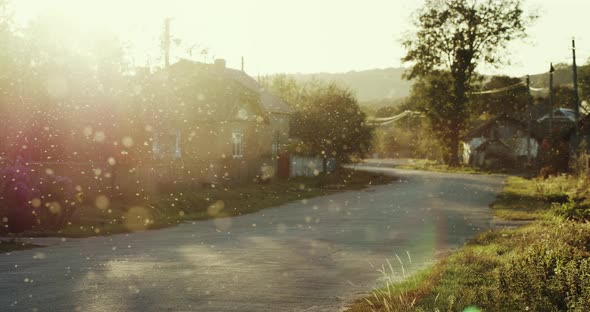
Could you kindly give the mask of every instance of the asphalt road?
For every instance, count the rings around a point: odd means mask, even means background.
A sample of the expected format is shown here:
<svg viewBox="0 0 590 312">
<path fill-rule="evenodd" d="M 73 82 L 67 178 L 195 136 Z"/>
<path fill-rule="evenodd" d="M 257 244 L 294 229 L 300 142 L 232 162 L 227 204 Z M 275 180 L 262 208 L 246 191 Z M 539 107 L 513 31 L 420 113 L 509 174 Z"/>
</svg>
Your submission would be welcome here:
<svg viewBox="0 0 590 312">
<path fill-rule="evenodd" d="M 489 207 L 502 187 L 503 178 L 494 176 L 447 174 L 366 167 L 400 177 L 400 181 L 391 184 L 301 201 L 240 217 L 184 224 L 171 228 L 125 235 L 67 240 L 48 247 L 0 255 L 0 311 L 301 311 L 336 311 L 385 281 L 379 269 L 389 270 L 388 260 L 395 272 L 389 277 L 398 279 L 431 264 L 438 254 L 462 245 L 476 233 L 490 227 L 491 213 Z"/>
</svg>

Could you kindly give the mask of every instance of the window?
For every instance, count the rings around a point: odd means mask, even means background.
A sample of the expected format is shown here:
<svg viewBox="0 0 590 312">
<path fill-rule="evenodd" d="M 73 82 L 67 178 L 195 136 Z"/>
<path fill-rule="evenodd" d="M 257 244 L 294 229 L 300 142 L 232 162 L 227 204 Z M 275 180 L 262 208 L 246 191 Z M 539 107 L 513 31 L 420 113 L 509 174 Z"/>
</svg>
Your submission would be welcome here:
<svg viewBox="0 0 590 312">
<path fill-rule="evenodd" d="M 233 158 L 241 158 L 243 155 L 243 134 L 239 131 L 234 131 L 232 134 L 232 152 Z"/>
<path fill-rule="evenodd" d="M 279 137 L 280 135 L 278 131 L 275 131 L 271 148 L 272 155 L 273 157 L 277 157 L 279 152 Z"/>
<path fill-rule="evenodd" d="M 181 150 L 180 139 L 181 133 L 179 129 L 168 129 L 170 130 L 158 131 L 154 131 L 153 136 L 152 151 L 154 159 L 181 159 Z"/>
</svg>

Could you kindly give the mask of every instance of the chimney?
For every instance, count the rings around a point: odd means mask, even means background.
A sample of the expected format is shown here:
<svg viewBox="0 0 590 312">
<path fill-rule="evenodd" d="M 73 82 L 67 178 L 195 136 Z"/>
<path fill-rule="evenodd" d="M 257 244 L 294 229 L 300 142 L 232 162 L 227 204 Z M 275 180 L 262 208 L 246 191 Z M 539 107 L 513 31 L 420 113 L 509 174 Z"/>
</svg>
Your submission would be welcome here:
<svg viewBox="0 0 590 312">
<path fill-rule="evenodd" d="M 225 70 L 226 66 L 226 62 L 225 59 L 217 59 L 214 61 L 214 65 L 216 69 L 217 70 L 221 72 Z"/>
</svg>

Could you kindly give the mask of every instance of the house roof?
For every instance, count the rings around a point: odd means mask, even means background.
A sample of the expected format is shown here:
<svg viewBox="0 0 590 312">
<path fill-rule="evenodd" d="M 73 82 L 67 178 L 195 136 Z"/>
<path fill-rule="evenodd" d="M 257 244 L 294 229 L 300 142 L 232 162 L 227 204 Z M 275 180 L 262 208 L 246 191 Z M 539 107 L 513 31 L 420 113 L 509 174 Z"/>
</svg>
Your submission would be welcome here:
<svg viewBox="0 0 590 312">
<path fill-rule="evenodd" d="M 492 139 L 484 142 L 477 147 L 476 146 L 475 150 L 480 151 L 487 149 L 488 147 L 492 145 L 499 146 L 507 150 L 511 150 L 510 149 L 505 143 L 500 140 L 496 139 Z"/>
<path fill-rule="evenodd" d="M 268 91 L 259 83 L 253 78 L 244 72 L 240 70 L 233 69 L 225 67 L 225 62 L 221 60 L 220 64 L 210 64 L 185 60 L 180 60 L 180 61 L 172 65 L 172 67 L 181 67 L 192 68 L 191 71 L 203 71 L 212 76 L 219 75 L 225 79 L 233 81 L 251 91 L 259 96 L 261 109 L 267 113 L 278 113 L 289 114 L 293 112 L 286 103 L 276 96 Z"/>
<path fill-rule="evenodd" d="M 559 120 L 569 121 L 575 123 L 575 111 L 571 109 L 567 108 L 555 108 L 553 112 L 553 118 Z M 538 119 L 536 121 L 541 122 L 545 120 L 550 118 L 550 114 L 547 113 Z"/>
<path fill-rule="evenodd" d="M 223 62 L 208 64 L 186 60 L 181 60 L 165 69 L 159 70 L 150 75 L 147 80 L 147 86 L 141 95 L 145 101 L 152 104 L 151 113 L 158 116 L 158 122 L 181 120 L 208 122 L 214 122 L 258 120 L 259 116 L 264 117 L 270 114 L 287 114 L 291 113 L 290 107 L 278 98 L 267 91 L 255 80 L 243 72 L 237 70 L 225 68 Z M 242 115 L 245 110 L 246 114 Z"/>
<path fill-rule="evenodd" d="M 254 79 L 242 71 L 228 68 L 225 68 L 224 73 L 232 79 L 238 82 L 252 91 L 258 93 L 260 97 L 261 104 L 266 112 L 273 113 L 279 113 L 290 114 L 292 111 L 288 105 L 283 101 L 273 94 L 269 92 L 261 85 Z"/>
<path fill-rule="evenodd" d="M 507 121 L 514 124 L 519 127 L 526 130 L 527 128 L 526 124 L 522 121 L 515 118 L 506 113 L 504 113 L 493 118 L 474 128 L 465 135 L 464 134 L 464 139 L 470 139 L 481 136 L 484 132 L 493 127 L 498 126 L 500 121 Z M 535 136 L 534 132 L 532 136 Z"/>
</svg>

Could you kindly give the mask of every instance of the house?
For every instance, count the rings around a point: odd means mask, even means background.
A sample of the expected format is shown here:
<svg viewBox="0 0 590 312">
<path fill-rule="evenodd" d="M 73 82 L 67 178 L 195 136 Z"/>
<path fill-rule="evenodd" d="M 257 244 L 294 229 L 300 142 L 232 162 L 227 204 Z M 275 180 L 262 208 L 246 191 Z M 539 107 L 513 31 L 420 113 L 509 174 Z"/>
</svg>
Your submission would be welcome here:
<svg viewBox="0 0 590 312">
<path fill-rule="evenodd" d="M 563 172 L 573 168 L 578 160 L 576 158 L 576 153 L 572 153 L 575 145 L 575 136 L 576 114 L 573 109 L 565 108 L 557 108 L 553 110 L 553 116 L 546 114 L 537 119 L 538 132 L 542 137 L 546 147 L 541 150 L 540 158 L 545 160 L 543 165 L 553 167 L 555 170 Z M 586 123 L 589 122 L 582 115 L 579 125 L 582 138 L 581 142 L 586 140 L 585 136 L 587 131 Z"/>
<path fill-rule="evenodd" d="M 153 93 L 142 96 L 149 98 L 145 111 L 147 112 L 142 118 L 151 135 L 151 155 L 153 167 L 158 169 L 158 163 L 167 169 L 172 164 L 181 170 L 170 177 L 176 181 L 181 178 L 186 182 L 204 183 L 243 182 L 258 180 L 267 180 L 279 175 L 280 157 L 284 150 L 289 138 L 289 120 L 291 111 L 288 105 L 262 87 L 258 82 L 243 71 L 227 68 L 224 60 L 216 60 L 214 65 L 182 60 L 168 68 L 155 73 L 150 79 L 148 89 Z M 288 168 L 281 170 L 282 176 L 288 176 Z"/>
<path fill-rule="evenodd" d="M 529 156 L 532 159 L 536 159 L 539 146 L 535 133 L 530 139 L 528 136 L 528 128 L 526 123 L 508 114 L 502 114 L 484 123 L 473 129 L 464 136 L 463 149 L 463 162 L 468 165 L 483 167 L 512 167 L 524 166 Z"/>
<path fill-rule="evenodd" d="M 562 137 L 564 134 L 569 132 L 574 126 L 576 121 L 575 112 L 573 109 L 565 108 L 555 108 L 553 111 L 553 116 L 549 113 L 544 114 L 536 120 L 539 131 L 538 132 L 545 138 L 549 138 L 549 129 L 553 128 L 554 137 Z"/>
<path fill-rule="evenodd" d="M 162 190 L 165 186 L 180 183 L 192 185 L 268 181 L 275 177 L 289 175 L 289 161 L 284 155 L 289 138 L 289 122 L 291 111 L 288 105 L 267 91 L 254 79 L 242 71 L 226 68 L 224 60 L 218 60 L 212 65 L 183 60 L 164 69 L 138 71 L 127 78 L 122 92 L 112 98 L 71 95 L 72 103 L 76 103 L 77 109 L 64 110 L 51 119 L 43 118 L 45 123 L 31 129 L 27 127 L 17 128 L 17 122 L 11 132 L 17 134 L 0 142 L 0 163 L 9 163 L 20 157 L 30 166 L 32 179 L 36 181 L 51 175 L 68 176 L 88 198 L 101 194 L 112 196 L 140 196 Z"/>
<path fill-rule="evenodd" d="M 568 169 L 576 171 L 581 169 L 586 170 L 590 170 L 590 115 L 583 116 L 578 123 L 578 135 L 576 135 L 576 129 L 572 127 L 561 139 L 565 142 L 568 142 Z M 575 154 L 570 152 L 575 151 Z"/>
</svg>

